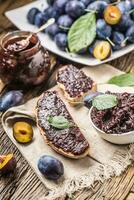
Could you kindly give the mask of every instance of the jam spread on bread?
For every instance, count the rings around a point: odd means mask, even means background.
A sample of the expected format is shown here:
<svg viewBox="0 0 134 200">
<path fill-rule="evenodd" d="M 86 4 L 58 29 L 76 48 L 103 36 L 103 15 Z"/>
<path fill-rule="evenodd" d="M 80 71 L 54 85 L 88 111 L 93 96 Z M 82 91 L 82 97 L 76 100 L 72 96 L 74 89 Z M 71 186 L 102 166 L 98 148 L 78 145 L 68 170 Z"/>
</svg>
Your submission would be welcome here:
<svg viewBox="0 0 134 200">
<path fill-rule="evenodd" d="M 78 97 L 82 95 L 83 93 L 87 93 L 92 88 L 93 84 L 93 80 L 89 77 L 82 71 L 78 69 L 74 66 L 72 65 L 68 65 L 68 66 L 58 71 L 57 78 L 57 82 L 65 86 L 65 90 L 69 95 L 72 98 Z"/>
<path fill-rule="evenodd" d="M 85 138 L 73 120 L 65 105 L 58 95 L 56 91 L 48 91 L 44 93 L 42 98 L 38 101 L 37 108 L 37 123 L 43 133 L 48 141 L 48 143 L 50 142 L 56 147 L 63 150 L 64 152 L 68 152 L 73 154 L 74 155 L 79 155 L 84 153 L 89 147 L 88 141 Z M 59 116 L 63 116 L 75 126 L 72 126 L 72 127 L 60 130 L 50 125 L 48 121 L 48 117 L 52 116 L 50 117 Z"/>
</svg>

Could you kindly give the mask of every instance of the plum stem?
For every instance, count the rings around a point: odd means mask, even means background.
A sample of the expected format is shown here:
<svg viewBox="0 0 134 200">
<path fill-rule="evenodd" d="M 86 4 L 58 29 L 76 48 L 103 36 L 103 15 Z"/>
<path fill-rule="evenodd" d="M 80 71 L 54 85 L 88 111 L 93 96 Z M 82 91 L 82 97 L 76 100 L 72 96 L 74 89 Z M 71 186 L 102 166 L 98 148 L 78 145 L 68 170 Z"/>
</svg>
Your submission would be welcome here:
<svg viewBox="0 0 134 200">
<path fill-rule="evenodd" d="M 65 49 L 65 50 L 67 54 L 68 54 L 72 57 L 74 57 L 74 54 L 70 52 L 68 48 Z"/>
<path fill-rule="evenodd" d="M 111 45 L 114 46 L 116 45 L 111 41 L 111 39 L 107 37 L 106 37 L 106 38 Z"/>
<path fill-rule="evenodd" d="M 128 12 L 129 15 L 134 12 L 134 9 L 133 9 Z"/>
<path fill-rule="evenodd" d="M 129 38 L 130 37 L 126 37 L 124 40 L 124 42 L 123 40 L 121 45 L 124 46 L 125 46 L 125 44 Z"/>
<path fill-rule="evenodd" d="M 109 4 L 112 5 L 116 5 L 121 1 L 119 0 L 119 1 L 111 3 Z"/>
<path fill-rule="evenodd" d="M 59 28 L 63 29 L 64 30 L 69 30 L 70 28 L 69 27 L 65 27 L 60 25 Z"/>
<path fill-rule="evenodd" d="M 98 13 L 97 10 L 95 10 L 85 9 L 86 12 Z"/>
<path fill-rule="evenodd" d="M 115 2 L 109 4 L 112 5 L 116 5 L 120 3 L 121 1 L 122 0 L 118 0 Z"/>
</svg>

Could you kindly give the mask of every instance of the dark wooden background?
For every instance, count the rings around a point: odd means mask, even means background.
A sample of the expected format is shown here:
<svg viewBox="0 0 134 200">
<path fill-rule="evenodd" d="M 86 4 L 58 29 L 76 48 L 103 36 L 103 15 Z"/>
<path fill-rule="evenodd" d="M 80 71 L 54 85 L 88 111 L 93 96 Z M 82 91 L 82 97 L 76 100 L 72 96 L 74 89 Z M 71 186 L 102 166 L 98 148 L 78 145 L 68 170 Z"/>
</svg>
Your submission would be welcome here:
<svg viewBox="0 0 134 200">
<path fill-rule="evenodd" d="M 13 151 L 17 159 L 17 172 L 9 177 L 4 178 L 0 177 L 0 200 L 10 200 L 8 199 L 15 200 L 42 200 L 46 193 L 45 187 L 43 185 L 17 149 L 8 138 L 4 132 L 2 127 L 0 123 L 0 154 L 8 153 Z M 78 200 L 89 200 L 87 199 L 94 200 L 134 200 L 134 167 L 129 167 L 123 175 L 119 177 L 113 178 L 103 183 L 97 182 L 91 190 L 86 190 L 77 192 L 73 199 Z M 16 30 L 16 27 L 4 16 L 4 12 L 21 6 L 33 1 L 31 0 L 3 0 L 0 4 L 0 36 L 8 32 L 9 31 Z M 134 51 L 110 63 L 115 67 L 123 71 L 130 72 L 134 71 Z M 29 90 L 25 95 L 25 98 L 28 99 L 40 93 L 45 89 L 41 86 L 33 90 Z M 14 86 L 9 85 L 5 89 L 9 89 Z M 53 83 L 53 75 L 50 80 L 50 83 Z M 70 199 L 67 196 L 66 199 Z"/>
</svg>

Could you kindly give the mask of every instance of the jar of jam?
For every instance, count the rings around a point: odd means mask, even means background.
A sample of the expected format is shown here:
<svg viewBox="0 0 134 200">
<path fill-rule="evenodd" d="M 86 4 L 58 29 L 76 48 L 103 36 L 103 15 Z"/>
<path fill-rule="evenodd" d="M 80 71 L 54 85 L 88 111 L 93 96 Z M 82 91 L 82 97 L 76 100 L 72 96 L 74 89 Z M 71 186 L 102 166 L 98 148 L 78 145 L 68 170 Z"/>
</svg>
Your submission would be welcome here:
<svg viewBox="0 0 134 200">
<path fill-rule="evenodd" d="M 1 39 L 0 56 L 0 77 L 4 83 L 8 83 L 10 82 L 17 81 L 21 82 L 26 85 L 37 85 L 41 83 L 46 80 L 47 80 L 50 69 L 50 57 L 48 52 L 41 44 L 39 39 L 37 35 L 29 32 L 23 31 L 15 31 L 6 35 Z M 28 38 L 27 45 L 26 44 L 26 38 Z"/>
</svg>

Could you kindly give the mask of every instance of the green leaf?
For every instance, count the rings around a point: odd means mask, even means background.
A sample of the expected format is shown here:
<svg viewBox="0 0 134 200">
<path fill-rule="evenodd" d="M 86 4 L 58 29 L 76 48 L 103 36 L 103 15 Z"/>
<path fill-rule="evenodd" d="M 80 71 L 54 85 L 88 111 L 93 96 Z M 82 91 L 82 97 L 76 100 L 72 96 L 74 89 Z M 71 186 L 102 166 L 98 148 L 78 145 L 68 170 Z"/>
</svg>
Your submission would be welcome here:
<svg viewBox="0 0 134 200">
<path fill-rule="evenodd" d="M 128 74 L 124 74 L 117 76 L 115 76 L 108 81 L 109 84 L 113 84 L 117 85 L 121 87 L 126 86 L 134 86 L 134 73 L 126 73 Z"/>
<path fill-rule="evenodd" d="M 55 128 L 60 129 L 66 129 L 74 126 L 73 125 L 73 124 L 68 121 L 64 116 L 55 116 L 53 117 L 49 116 L 48 120 L 49 124 Z"/>
<path fill-rule="evenodd" d="M 93 107 L 97 108 L 99 110 L 103 110 L 111 108 L 117 106 L 118 102 L 118 100 L 116 96 L 115 95 L 107 94 L 103 94 L 105 95 L 100 95 L 94 98 L 92 102 Z"/>
<path fill-rule="evenodd" d="M 89 46 L 94 40 L 96 36 L 96 17 L 95 13 L 89 13 L 87 14 L 82 16 L 77 20 L 74 22 L 69 31 L 68 36 L 68 44 L 70 52 L 71 52 L 75 53 L 80 51 L 80 50 Z"/>
</svg>

